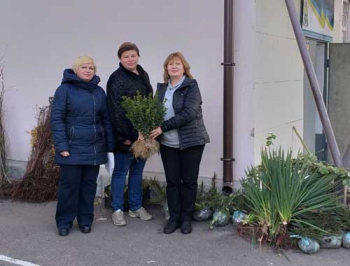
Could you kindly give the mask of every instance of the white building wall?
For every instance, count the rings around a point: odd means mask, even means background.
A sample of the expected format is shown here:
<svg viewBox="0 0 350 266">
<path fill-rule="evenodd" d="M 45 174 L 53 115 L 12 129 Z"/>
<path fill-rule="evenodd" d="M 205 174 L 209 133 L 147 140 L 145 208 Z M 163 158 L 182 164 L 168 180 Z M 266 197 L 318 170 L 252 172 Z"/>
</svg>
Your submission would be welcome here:
<svg viewBox="0 0 350 266">
<path fill-rule="evenodd" d="M 293 147 L 294 153 L 303 150 L 302 145 L 292 128 L 294 125 L 301 136 L 305 133 L 303 128 L 304 116 L 303 102 L 304 78 L 304 67 L 295 38 L 286 6 L 285 1 L 277 0 L 256 0 L 256 23 L 255 42 L 256 48 L 254 100 L 255 141 L 254 146 L 256 163 L 260 162 L 260 149 L 265 144 L 265 140 L 269 133 L 274 133 L 277 137 L 275 142 L 275 146 L 281 146 L 286 148 Z M 333 42 L 341 42 L 342 4 L 343 0 L 334 0 L 334 29 Z M 294 0 L 296 9 L 298 13 L 300 12 L 301 0 Z"/>
<path fill-rule="evenodd" d="M 45 106 L 61 81 L 63 69 L 69 67 L 78 55 L 89 54 L 95 59 L 98 66 L 98 73 L 102 81 L 100 85 L 104 88 L 110 74 L 118 67 L 117 48 L 124 41 L 133 41 L 140 47 L 141 57 L 140 64 L 148 71 L 153 87 L 162 77 L 162 64 L 166 56 L 171 52 L 179 50 L 183 52 L 192 66 L 192 73 L 198 81 L 202 92 L 204 119 L 212 141 L 206 147 L 199 175 L 208 179 L 216 172 L 220 180 L 222 177 L 222 102 L 223 72 L 221 64 L 223 56 L 224 1 L 200 0 L 184 0 L 174 1 L 154 0 L 150 1 L 132 0 L 84 0 L 63 0 L 59 1 L 31 0 L 2 0 L 0 11 L 0 54 L 7 48 L 5 59 L 5 74 L 8 90 L 5 100 L 5 120 L 9 143 L 9 160 L 27 161 L 30 149 L 30 136 L 27 132 L 35 126 L 36 120 L 37 106 Z M 235 0 L 235 62 L 234 125 L 234 177 L 236 187 L 247 166 L 260 162 L 260 149 L 269 133 L 277 134 L 276 146 L 293 147 L 296 152 L 302 146 L 291 128 L 295 126 L 302 135 L 303 129 L 303 66 L 285 4 L 284 0 Z M 146 171 L 149 176 L 162 175 L 163 171 L 160 157 L 156 155 L 147 162 Z M 297 10 L 300 10 L 300 0 L 295 0 Z M 341 0 L 336 0 L 336 13 Z M 340 19 L 336 15 L 335 22 L 339 24 Z"/>
<path fill-rule="evenodd" d="M 254 122 L 254 74 L 255 50 L 256 4 L 256 0 L 235 0 L 235 16 L 234 39 L 234 60 L 235 64 L 234 71 L 234 94 L 233 143 L 233 156 L 235 159 L 233 170 L 234 186 L 236 188 L 240 186 L 239 180 L 244 177 L 246 168 L 254 164 L 254 138 L 253 134 Z"/>
<path fill-rule="evenodd" d="M 334 7 L 335 11 L 334 22 L 334 29 L 333 42 L 337 43 L 342 42 L 343 42 L 342 22 L 343 16 L 343 0 L 334 0 Z"/>
<path fill-rule="evenodd" d="M 267 136 L 271 133 L 275 134 L 278 138 L 274 141 L 276 148 L 280 145 L 286 148 L 293 147 L 295 152 L 301 149 L 301 144 L 293 130 L 294 125 L 302 136 L 303 130 L 303 73 L 304 69 L 303 65 L 289 17 L 285 2 L 280 0 L 257 0 L 256 5 L 255 51 L 255 60 L 254 64 L 255 68 L 254 101 L 254 123 L 255 141 L 254 146 L 255 161 L 257 164 L 260 160 L 260 149 L 265 144 Z M 300 11 L 300 0 L 295 0 L 297 11 Z"/>
<path fill-rule="evenodd" d="M 202 93 L 204 118 L 212 142 L 206 146 L 200 170 L 200 176 L 211 178 L 215 172 L 222 178 L 222 109 L 223 70 L 221 65 L 223 54 L 223 27 L 224 1 L 196 0 L 167 1 L 161 0 L 144 1 L 138 0 L 108 0 L 104 1 L 92 0 L 66 0 L 56 1 L 34 0 L 2 0 L 0 11 L 0 54 L 7 48 L 5 59 L 5 70 L 6 84 L 9 89 L 5 98 L 5 126 L 8 134 L 9 146 L 8 158 L 12 160 L 26 161 L 30 151 L 30 136 L 27 132 L 35 127 L 37 107 L 47 105 L 48 101 L 61 81 L 63 69 L 69 67 L 77 56 L 85 54 L 91 55 L 96 61 L 99 75 L 102 81 L 100 85 L 104 88 L 110 74 L 118 67 L 117 49 L 123 41 L 134 41 L 139 47 L 141 55 L 140 63 L 149 73 L 152 85 L 156 89 L 156 83 L 162 79 L 162 64 L 168 54 L 178 50 L 182 51 L 191 65 L 192 74 L 198 81 Z M 160 157 L 156 155 L 147 162 L 146 172 L 163 173 Z"/>
</svg>

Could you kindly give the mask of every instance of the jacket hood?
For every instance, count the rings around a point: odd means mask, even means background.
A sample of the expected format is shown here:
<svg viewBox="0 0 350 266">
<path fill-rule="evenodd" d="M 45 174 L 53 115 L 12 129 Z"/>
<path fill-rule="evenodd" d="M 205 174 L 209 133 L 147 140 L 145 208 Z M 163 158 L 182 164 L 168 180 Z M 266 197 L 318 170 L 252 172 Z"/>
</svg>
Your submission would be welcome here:
<svg viewBox="0 0 350 266">
<path fill-rule="evenodd" d="M 77 86 L 83 89 L 91 90 L 95 89 L 100 81 L 100 80 L 99 76 L 95 75 L 94 76 L 91 81 L 85 81 L 79 78 L 72 69 L 65 69 L 63 73 L 62 85 L 63 84 L 72 84 Z"/>
</svg>

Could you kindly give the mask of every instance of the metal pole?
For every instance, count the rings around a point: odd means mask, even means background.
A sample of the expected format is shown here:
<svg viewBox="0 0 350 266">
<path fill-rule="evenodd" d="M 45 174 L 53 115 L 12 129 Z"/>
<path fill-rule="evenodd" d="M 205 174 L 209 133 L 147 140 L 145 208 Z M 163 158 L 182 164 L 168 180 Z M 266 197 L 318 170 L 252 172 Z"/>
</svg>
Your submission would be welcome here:
<svg viewBox="0 0 350 266">
<path fill-rule="evenodd" d="M 224 9 L 224 62 L 220 64 L 224 66 L 224 92 L 223 103 L 224 101 L 223 110 L 223 158 L 220 159 L 223 161 L 223 192 L 228 194 L 232 193 L 233 179 L 233 107 L 233 86 L 234 80 L 233 69 L 234 65 L 233 60 L 233 54 L 234 48 L 233 41 L 234 19 L 234 0 L 225 0 Z"/>
<path fill-rule="evenodd" d="M 350 164 L 350 142 L 343 156 L 343 166 L 346 168 L 348 168 Z"/>
<path fill-rule="evenodd" d="M 294 0 L 285 0 L 288 11 L 292 25 L 296 38 L 301 55 L 305 68 L 311 87 L 317 108 L 325 133 L 332 156 L 334 162 L 337 167 L 342 167 L 343 163 L 338 146 L 336 142 L 335 136 L 332 128 L 322 96 L 316 76 L 314 68 L 309 54 L 307 48 L 300 24 L 298 15 L 295 8 Z"/>
</svg>

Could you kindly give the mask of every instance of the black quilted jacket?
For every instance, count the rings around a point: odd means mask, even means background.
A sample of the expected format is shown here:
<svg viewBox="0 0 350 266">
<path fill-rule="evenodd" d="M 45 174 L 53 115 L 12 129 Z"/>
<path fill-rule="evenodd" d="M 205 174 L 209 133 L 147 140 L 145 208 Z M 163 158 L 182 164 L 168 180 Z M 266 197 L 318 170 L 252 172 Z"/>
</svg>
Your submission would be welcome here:
<svg viewBox="0 0 350 266">
<path fill-rule="evenodd" d="M 132 97 L 136 96 L 138 91 L 139 91 L 141 95 L 146 95 L 153 94 L 153 90 L 147 72 L 142 67 L 138 65 L 137 68 L 139 75 L 136 74 L 126 69 L 119 63 L 120 67 L 112 73 L 107 83 L 107 101 L 109 113 L 113 128 L 114 136 L 116 143 L 114 151 L 125 152 L 129 152 L 130 145 L 124 145 L 125 140 L 135 141 L 138 137 L 138 131 L 133 126 L 129 119 L 126 118 L 126 113 L 121 104 L 123 96 Z"/>
<path fill-rule="evenodd" d="M 203 120 L 201 104 L 202 104 L 201 96 L 197 82 L 195 79 L 191 79 L 186 77 L 181 86 L 174 92 L 172 104 L 175 112 L 175 116 L 163 122 L 161 126 L 162 131 L 165 132 L 176 128 L 178 131 L 180 143 L 180 149 L 184 149 L 189 147 L 206 144 L 210 142 L 209 136 L 206 130 Z M 159 96 L 159 101 L 163 102 L 168 83 L 157 83 L 157 93 Z"/>
</svg>

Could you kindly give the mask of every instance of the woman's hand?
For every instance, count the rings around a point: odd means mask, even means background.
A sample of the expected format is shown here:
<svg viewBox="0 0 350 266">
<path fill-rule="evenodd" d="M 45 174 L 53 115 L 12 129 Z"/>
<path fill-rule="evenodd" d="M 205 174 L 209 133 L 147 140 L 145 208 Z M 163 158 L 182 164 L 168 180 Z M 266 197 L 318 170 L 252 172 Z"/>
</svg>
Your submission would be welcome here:
<svg viewBox="0 0 350 266">
<path fill-rule="evenodd" d="M 141 132 L 138 132 L 138 139 L 136 140 L 144 140 L 144 137 Z"/>
<path fill-rule="evenodd" d="M 68 157 L 70 155 L 68 151 L 63 151 L 59 153 L 61 154 L 60 155 L 64 157 Z"/>
<path fill-rule="evenodd" d="M 151 131 L 150 136 L 150 137 L 154 139 L 158 137 L 158 136 L 162 134 L 162 129 L 159 127 Z"/>
<path fill-rule="evenodd" d="M 130 140 L 126 140 L 122 143 L 126 145 L 131 145 L 132 142 Z"/>
</svg>

